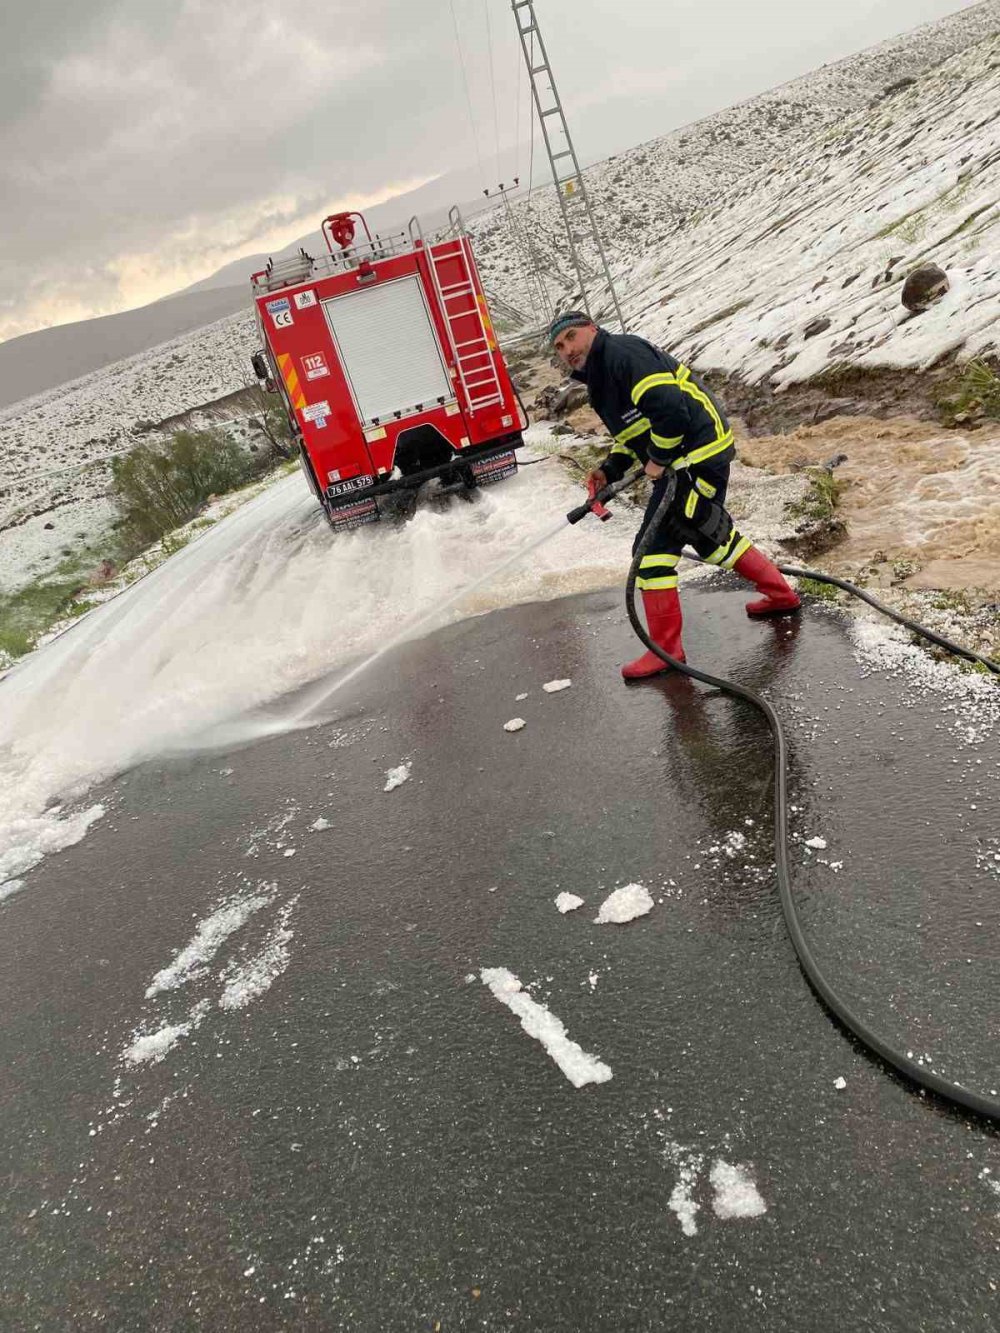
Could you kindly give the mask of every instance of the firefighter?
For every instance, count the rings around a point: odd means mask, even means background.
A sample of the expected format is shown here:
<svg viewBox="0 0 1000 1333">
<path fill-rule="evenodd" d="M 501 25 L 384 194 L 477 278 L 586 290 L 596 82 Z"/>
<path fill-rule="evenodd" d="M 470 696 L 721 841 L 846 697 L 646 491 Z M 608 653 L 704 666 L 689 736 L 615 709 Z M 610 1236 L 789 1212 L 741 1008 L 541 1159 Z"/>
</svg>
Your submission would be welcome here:
<svg viewBox="0 0 1000 1333">
<path fill-rule="evenodd" d="M 557 316 L 549 328 L 549 342 L 576 380 L 586 384 L 590 403 L 615 441 L 605 461 L 586 478 L 591 496 L 639 462 L 654 482 L 653 493 L 635 542 L 637 547 L 664 493 L 667 469 L 677 472 L 675 497 L 640 565 L 636 585 L 641 590 L 650 637 L 671 656 L 684 662 L 677 565 L 686 542 L 709 563 L 735 571 L 755 585 L 762 596 L 746 605 L 752 618 L 797 613 L 801 600 L 772 562 L 736 529 L 725 504 L 731 462 L 735 454 L 732 431 L 721 408 L 685 365 L 638 336 L 610 334 L 580 311 L 570 311 Z M 621 669 L 626 680 L 643 679 L 670 669 L 655 653 L 647 652 Z"/>
</svg>

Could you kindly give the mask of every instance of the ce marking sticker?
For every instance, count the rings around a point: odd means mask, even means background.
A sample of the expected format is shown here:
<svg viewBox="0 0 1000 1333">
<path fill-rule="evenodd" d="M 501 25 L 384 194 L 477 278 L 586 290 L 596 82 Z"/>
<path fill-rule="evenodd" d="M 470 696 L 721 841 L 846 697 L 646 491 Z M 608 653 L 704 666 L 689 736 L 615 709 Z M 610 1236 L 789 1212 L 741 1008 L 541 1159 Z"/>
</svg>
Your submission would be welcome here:
<svg viewBox="0 0 1000 1333">
<path fill-rule="evenodd" d="M 276 328 L 286 328 L 292 326 L 294 322 L 288 297 L 267 302 L 267 309 Z"/>
</svg>

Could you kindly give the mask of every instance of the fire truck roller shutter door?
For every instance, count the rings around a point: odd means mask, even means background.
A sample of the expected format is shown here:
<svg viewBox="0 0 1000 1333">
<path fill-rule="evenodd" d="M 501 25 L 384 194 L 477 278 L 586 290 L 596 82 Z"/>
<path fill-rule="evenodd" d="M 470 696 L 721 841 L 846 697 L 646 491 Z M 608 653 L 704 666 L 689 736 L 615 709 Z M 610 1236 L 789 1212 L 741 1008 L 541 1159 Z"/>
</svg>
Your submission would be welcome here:
<svg viewBox="0 0 1000 1333">
<path fill-rule="evenodd" d="M 362 421 L 366 423 L 441 400 L 450 401 L 454 394 L 418 277 L 413 275 L 323 301 L 323 308 Z"/>
</svg>

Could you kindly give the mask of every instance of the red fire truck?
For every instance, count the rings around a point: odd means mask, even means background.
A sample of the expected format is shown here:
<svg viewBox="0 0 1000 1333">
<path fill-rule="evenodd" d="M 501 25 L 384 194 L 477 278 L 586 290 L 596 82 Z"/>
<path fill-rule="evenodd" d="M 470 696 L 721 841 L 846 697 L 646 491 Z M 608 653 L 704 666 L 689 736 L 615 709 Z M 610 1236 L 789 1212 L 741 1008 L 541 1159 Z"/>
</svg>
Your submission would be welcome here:
<svg viewBox="0 0 1000 1333">
<path fill-rule="evenodd" d="M 497 342 L 471 246 L 458 209 L 451 209 L 449 228 L 439 238 L 425 240 L 415 217 L 404 234 L 373 238 L 361 213 L 331 214 L 321 225 L 329 252 L 316 260 L 303 251 L 254 274 L 251 281 L 262 350 L 253 356 L 254 371 L 267 387 L 282 394 L 307 479 L 334 528 L 352 528 L 379 520 L 379 499 L 439 477 L 447 487 L 475 487 L 507 478 L 518 470 L 515 452 L 527 424 Z M 356 240 L 358 222 L 366 239 Z"/>
</svg>

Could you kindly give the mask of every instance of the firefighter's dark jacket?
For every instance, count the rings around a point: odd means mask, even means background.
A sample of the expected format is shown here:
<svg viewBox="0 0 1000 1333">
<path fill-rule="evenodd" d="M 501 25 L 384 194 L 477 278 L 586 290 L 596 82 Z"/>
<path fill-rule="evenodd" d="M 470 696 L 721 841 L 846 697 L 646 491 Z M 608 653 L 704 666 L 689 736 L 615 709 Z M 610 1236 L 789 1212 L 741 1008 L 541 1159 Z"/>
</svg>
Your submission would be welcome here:
<svg viewBox="0 0 1000 1333">
<path fill-rule="evenodd" d="M 628 334 L 614 335 L 599 328 L 582 371 L 574 372 L 571 377 L 586 384 L 591 404 L 614 439 L 613 447 L 601 467 L 610 482 L 620 479 L 631 466 L 649 460 L 666 467 L 712 471 L 731 461 L 735 454 L 732 431 L 721 408 L 685 365 L 640 337 Z"/>
</svg>

